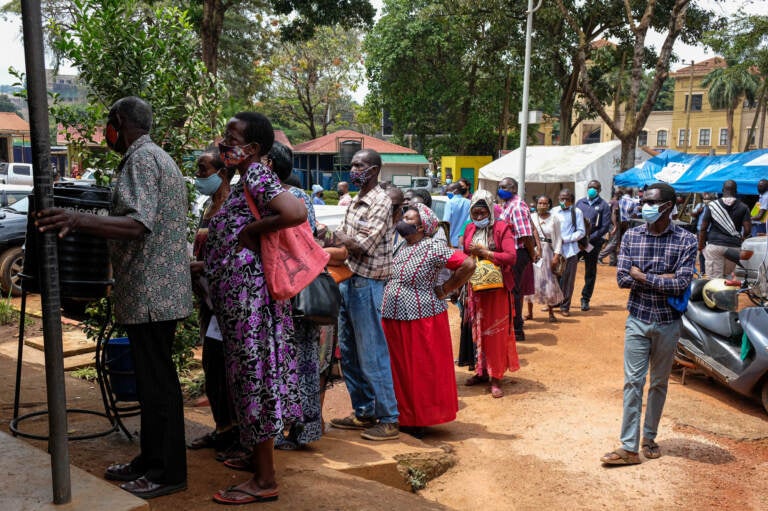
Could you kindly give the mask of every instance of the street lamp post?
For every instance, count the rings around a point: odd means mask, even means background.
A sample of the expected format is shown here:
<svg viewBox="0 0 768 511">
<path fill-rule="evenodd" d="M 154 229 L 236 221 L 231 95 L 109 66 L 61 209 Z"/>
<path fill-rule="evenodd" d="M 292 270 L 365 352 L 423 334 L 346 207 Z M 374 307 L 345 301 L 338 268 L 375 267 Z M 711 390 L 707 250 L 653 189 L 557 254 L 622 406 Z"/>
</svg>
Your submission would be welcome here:
<svg viewBox="0 0 768 511">
<path fill-rule="evenodd" d="M 521 127 L 520 140 L 520 170 L 521 168 L 520 181 L 518 184 L 518 195 L 525 201 L 526 156 L 529 106 L 530 68 L 533 15 L 541 6 L 543 0 L 539 0 L 537 7 L 533 8 L 533 0 L 528 0 L 526 32 L 526 38 L 523 91 L 521 116 L 520 123 Z"/>
</svg>

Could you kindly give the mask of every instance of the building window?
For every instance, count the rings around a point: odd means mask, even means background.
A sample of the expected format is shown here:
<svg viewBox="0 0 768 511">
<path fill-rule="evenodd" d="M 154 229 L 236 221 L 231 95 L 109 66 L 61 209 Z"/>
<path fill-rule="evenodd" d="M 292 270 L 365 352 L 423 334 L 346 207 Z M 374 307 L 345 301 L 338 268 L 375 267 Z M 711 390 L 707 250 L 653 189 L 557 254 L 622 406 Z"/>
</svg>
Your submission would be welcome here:
<svg viewBox="0 0 768 511">
<path fill-rule="evenodd" d="M 657 133 L 657 144 L 655 144 L 659 147 L 665 147 L 667 146 L 668 132 L 665 130 L 659 130 Z"/>
<path fill-rule="evenodd" d="M 688 139 L 687 134 L 687 130 L 683 129 L 679 129 L 678 138 L 678 147 L 683 147 L 687 146 Z"/>
<path fill-rule="evenodd" d="M 727 146 L 728 142 L 729 129 L 725 128 L 721 128 L 719 133 L 719 145 L 722 146 Z"/>
<path fill-rule="evenodd" d="M 700 129 L 699 133 L 698 146 L 709 146 L 711 142 L 711 129 L 708 128 L 704 129 Z"/>
<path fill-rule="evenodd" d="M 648 142 L 648 132 L 645 130 L 641 130 L 638 136 L 637 146 L 646 146 Z"/>
<path fill-rule="evenodd" d="M 691 105 L 691 111 L 702 111 L 702 104 L 703 94 L 694 94 L 690 96 L 691 98 L 690 107 Z M 685 103 L 685 110 L 688 111 L 689 98 L 690 97 L 686 96 Z"/>
</svg>

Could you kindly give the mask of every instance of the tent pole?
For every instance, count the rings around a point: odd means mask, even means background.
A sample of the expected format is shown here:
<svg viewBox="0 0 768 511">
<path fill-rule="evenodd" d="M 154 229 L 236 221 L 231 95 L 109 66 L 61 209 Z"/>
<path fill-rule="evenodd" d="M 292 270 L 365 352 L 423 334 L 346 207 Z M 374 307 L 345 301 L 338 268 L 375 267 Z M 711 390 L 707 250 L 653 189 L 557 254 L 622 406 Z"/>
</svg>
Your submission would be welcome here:
<svg viewBox="0 0 768 511">
<path fill-rule="evenodd" d="M 66 398 L 63 359 L 59 279 L 56 233 L 50 230 L 39 236 L 40 243 L 39 247 L 40 274 L 48 412 L 49 418 L 49 450 L 51 457 L 53 496 L 54 504 L 65 504 L 71 501 L 71 487 L 67 430 Z M 28 101 L 30 121 L 35 203 L 42 209 L 53 207 L 52 175 L 51 170 L 47 95 L 40 1 L 21 0 Z"/>
</svg>

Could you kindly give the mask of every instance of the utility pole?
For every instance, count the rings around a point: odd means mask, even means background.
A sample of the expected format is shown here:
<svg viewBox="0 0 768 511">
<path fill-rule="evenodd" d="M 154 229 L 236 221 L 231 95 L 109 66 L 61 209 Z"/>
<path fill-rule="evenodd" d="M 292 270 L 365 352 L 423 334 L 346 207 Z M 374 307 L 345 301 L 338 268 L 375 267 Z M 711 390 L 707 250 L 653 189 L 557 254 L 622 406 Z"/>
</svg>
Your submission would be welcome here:
<svg viewBox="0 0 768 511">
<path fill-rule="evenodd" d="M 692 97 L 694 74 L 694 62 L 695 61 L 691 60 L 691 66 L 689 88 L 687 103 L 686 107 L 687 107 L 686 125 L 685 132 L 685 145 L 684 152 L 687 153 L 690 146 L 690 122 L 692 107 Z"/>
<path fill-rule="evenodd" d="M 531 51 L 531 46 L 533 15 L 541 6 L 543 0 L 539 0 L 539 2 L 535 9 L 533 7 L 533 0 L 528 0 L 526 34 L 523 94 L 522 100 L 520 144 L 520 181 L 518 184 L 518 194 L 524 201 L 525 199 L 526 156 L 529 104 L 530 71 Z"/>
</svg>

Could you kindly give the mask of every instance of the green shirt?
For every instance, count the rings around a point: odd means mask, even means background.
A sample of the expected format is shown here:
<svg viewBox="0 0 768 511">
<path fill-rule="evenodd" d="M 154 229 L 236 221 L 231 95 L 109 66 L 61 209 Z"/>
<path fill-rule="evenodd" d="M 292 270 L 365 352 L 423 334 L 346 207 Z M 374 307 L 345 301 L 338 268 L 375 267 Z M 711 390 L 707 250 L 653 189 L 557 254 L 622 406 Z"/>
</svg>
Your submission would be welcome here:
<svg viewBox="0 0 768 511">
<path fill-rule="evenodd" d="M 112 199 L 111 215 L 131 217 L 145 226 L 146 231 L 142 238 L 135 240 L 108 240 L 115 283 L 113 292 L 116 321 L 121 324 L 136 324 L 180 319 L 192 314 L 192 291 L 186 235 L 187 194 L 184 179 L 173 159 L 147 136 L 143 135 L 131 145 L 118 167 L 118 176 Z"/>
</svg>

